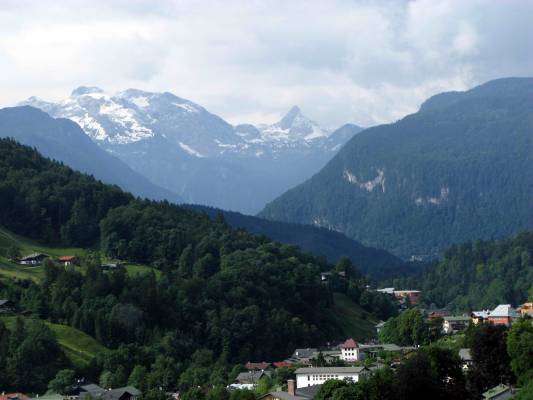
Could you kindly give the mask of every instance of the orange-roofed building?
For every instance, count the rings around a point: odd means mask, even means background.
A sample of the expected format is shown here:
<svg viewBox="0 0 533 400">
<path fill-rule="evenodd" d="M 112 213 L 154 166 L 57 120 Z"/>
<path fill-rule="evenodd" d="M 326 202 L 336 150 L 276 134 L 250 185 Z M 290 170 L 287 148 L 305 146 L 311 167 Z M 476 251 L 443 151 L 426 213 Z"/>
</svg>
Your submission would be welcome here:
<svg viewBox="0 0 533 400">
<path fill-rule="evenodd" d="M 260 371 L 265 370 L 271 367 L 271 363 L 263 362 L 255 362 L 257 363 L 252 362 L 248 362 L 245 364 L 245 368 L 250 371 Z"/>
<path fill-rule="evenodd" d="M 77 258 L 74 256 L 61 256 L 58 258 L 58 262 L 64 266 L 69 266 L 74 264 L 77 262 Z"/>
</svg>

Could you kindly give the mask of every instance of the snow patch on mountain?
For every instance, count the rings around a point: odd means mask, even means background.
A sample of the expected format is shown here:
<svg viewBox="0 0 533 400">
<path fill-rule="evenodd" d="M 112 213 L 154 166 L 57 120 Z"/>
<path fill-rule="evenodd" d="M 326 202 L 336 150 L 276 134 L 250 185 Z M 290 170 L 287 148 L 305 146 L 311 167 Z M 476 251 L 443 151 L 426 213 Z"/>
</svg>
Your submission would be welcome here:
<svg viewBox="0 0 533 400">
<path fill-rule="evenodd" d="M 378 174 L 376 177 L 368 181 L 361 181 L 357 179 L 356 175 L 352 173 L 346 168 L 343 172 L 344 179 L 348 181 L 348 182 L 357 186 L 361 189 L 371 192 L 379 186 L 384 193 L 385 191 L 385 177 L 383 169 L 377 169 Z"/>
<path fill-rule="evenodd" d="M 178 142 L 179 146 L 189 154 L 192 155 L 196 157 L 202 158 L 204 157 L 202 154 L 195 150 L 191 147 L 184 143 L 180 142 Z"/>
<path fill-rule="evenodd" d="M 186 103 L 172 103 L 173 105 L 182 109 L 190 113 L 199 113 L 199 110 L 191 105 Z"/>
<path fill-rule="evenodd" d="M 415 199 L 415 203 L 417 206 L 421 206 L 425 204 L 439 205 L 448 199 L 450 191 L 449 187 L 445 186 L 442 186 L 440 190 L 440 194 L 438 197 L 434 196 L 419 197 Z"/>
</svg>

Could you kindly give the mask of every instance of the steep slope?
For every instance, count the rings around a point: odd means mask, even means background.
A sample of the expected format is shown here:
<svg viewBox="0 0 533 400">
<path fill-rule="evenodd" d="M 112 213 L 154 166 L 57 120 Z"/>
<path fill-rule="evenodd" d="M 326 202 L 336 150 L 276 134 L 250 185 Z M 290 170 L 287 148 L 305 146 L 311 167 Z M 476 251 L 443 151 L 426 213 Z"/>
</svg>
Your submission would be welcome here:
<svg viewBox="0 0 533 400">
<path fill-rule="evenodd" d="M 210 350 L 215 360 L 223 357 L 235 364 L 251 359 L 279 359 L 291 353 L 296 345 L 313 346 L 337 336 L 338 327 L 331 313 L 333 298 L 327 286 L 321 283 L 319 271 L 328 267 L 322 260 L 303 253 L 291 246 L 282 245 L 211 220 L 202 214 L 165 202 L 153 202 L 139 200 L 113 186 L 105 185 L 88 176 L 40 156 L 35 150 L 6 139 L 0 139 L 0 219 L 2 226 L 19 235 L 25 235 L 43 243 L 99 248 L 102 255 L 127 261 L 150 264 L 164 273 L 160 284 L 154 274 L 141 278 L 113 271 L 106 273 L 95 267 L 90 257 L 82 267 L 88 269 L 86 274 L 67 268 L 45 267 L 46 285 L 0 280 L 0 297 L 7 296 L 23 308 L 53 322 L 62 321 L 95 337 L 101 344 L 114 349 L 123 344 L 149 346 L 166 357 L 176 357 L 170 364 L 174 370 L 177 362 L 188 363 L 195 350 Z M 134 366 L 128 362 L 126 377 Z"/>
<path fill-rule="evenodd" d="M 306 118 L 298 108 L 294 107 L 277 124 L 257 126 L 241 125 L 234 127 L 199 105 L 169 93 L 155 93 L 132 89 L 112 94 L 95 87 L 80 87 L 72 92 L 71 96 L 58 103 L 49 103 L 33 97 L 22 103 L 40 108 L 55 117 L 68 118 L 78 123 L 92 140 L 158 185 L 181 195 L 186 202 L 207 205 L 249 213 L 256 213 L 268 202 L 295 185 L 300 183 L 318 171 L 352 135 L 361 130 L 355 124 L 344 130 L 344 135 L 337 135 L 319 127 L 316 123 Z"/>
<path fill-rule="evenodd" d="M 393 124 L 370 128 L 358 134 L 314 177 L 269 204 L 260 215 L 269 219 L 311 224 L 336 230 L 367 245 L 386 249 L 406 258 L 412 255 L 435 256 L 452 244 L 469 240 L 504 237 L 533 226 L 533 110 L 530 106 L 533 100 L 533 78 L 508 78 L 489 82 L 466 92 L 446 93 L 433 97 L 423 104 L 420 111 Z"/>
<path fill-rule="evenodd" d="M 157 186 L 141 175 L 134 171 L 123 162 L 103 150 L 92 142 L 78 125 L 67 119 L 55 119 L 39 109 L 27 106 L 6 108 L 0 110 L 0 137 L 11 137 L 24 144 L 37 148 L 44 155 L 62 162 L 73 168 L 92 175 L 104 182 L 115 184 L 128 191 L 138 196 L 156 199 L 166 199 L 173 202 L 181 202 L 181 198 L 177 194 Z"/>
<path fill-rule="evenodd" d="M 377 280 L 416 274 L 420 269 L 417 265 L 405 262 L 393 255 L 385 251 L 364 246 L 340 233 L 323 228 L 313 226 L 279 222 L 203 206 L 186 205 L 186 207 L 204 212 L 212 218 L 222 213 L 226 222 L 232 227 L 245 229 L 250 233 L 266 236 L 278 242 L 296 245 L 304 251 L 317 256 L 325 256 L 330 263 L 336 263 L 341 256 L 348 256 L 359 270 L 371 278 Z"/>
</svg>

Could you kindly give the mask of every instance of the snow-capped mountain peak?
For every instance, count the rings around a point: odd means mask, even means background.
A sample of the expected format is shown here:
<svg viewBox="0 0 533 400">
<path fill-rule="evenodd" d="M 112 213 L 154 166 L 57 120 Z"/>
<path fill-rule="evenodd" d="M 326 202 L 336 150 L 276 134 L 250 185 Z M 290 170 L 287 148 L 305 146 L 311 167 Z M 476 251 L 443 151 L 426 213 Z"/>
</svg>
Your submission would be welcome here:
<svg viewBox="0 0 533 400">
<path fill-rule="evenodd" d="M 315 122 L 304 116 L 301 110 L 298 106 L 293 106 L 279 122 L 271 125 L 263 125 L 258 127 L 261 132 L 262 136 L 265 140 L 278 141 L 298 142 L 302 141 L 306 142 L 318 139 L 325 139 L 330 135 L 331 131 L 322 128 Z"/>
</svg>

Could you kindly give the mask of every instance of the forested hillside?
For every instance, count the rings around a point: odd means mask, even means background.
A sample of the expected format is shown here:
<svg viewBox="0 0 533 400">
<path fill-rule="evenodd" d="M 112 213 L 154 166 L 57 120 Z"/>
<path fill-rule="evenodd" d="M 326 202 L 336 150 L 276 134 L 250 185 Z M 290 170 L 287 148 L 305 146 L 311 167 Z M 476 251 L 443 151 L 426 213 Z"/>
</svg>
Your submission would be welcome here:
<svg viewBox="0 0 533 400">
<path fill-rule="evenodd" d="M 8 298 L 34 317 L 72 326 L 94 337 L 113 351 L 99 356 L 84 373 L 111 386 L 126 385 L 134 370 L 142 369 L 153 386 L 184 390 L 202 384 L 224 384 L 232 364 L 250 360 L 283 359 L 297 347 L 311 346 L 334 338 L 341 331 L 329 312 L 334 303 L 327 285 L 320 284 L 319 271 L 330 267 L 321 260 L 303 253 L 292 246 L 273 243 L 269 239 L 231 228 L 220 218 L 213 221 L 204 215 L 166 203 L 137 200 L 115 187 L 106 185 L 57 163 L 43 158 L 36 151 L 3 138 L 0 142 L 0 224 L 14 232 L 38 239 L 48 244 L 81 246 L 94 250 L 83 258 L 82 269 L 69 269 L 45 263 L 43 280 L 39 282 L 0 279 L 0 298 Z M 161 273 L 129 276 L 124 270 L 109 273 L 100 269 L 100 254 L 125 260 L 150 264 Z M 24 389 L 0 373 L 1 386 L 10 389 Z M 40 378 L 32 388 L 41 392 L 45 378 Z M 57 373 L 58 363 L 41 367 Z M 10 346 L 7 360 L 17 356 Z"/>
<path fill-rule="evenodd" d="M 524 302 L 528 297 L 528 292 L 533 298 L 533 233 L 527 232 L 506 240 L 496 241 L 475 241 L 452 247 L 446 252 L 442 261 L 430 267 L 420 276 L 404 280 L 398 280 L 393 283 L 398 287 L 415 287 L 423 291 L 422 298 L 427 305 L 434 304 L 440 307 L 448 306 L 452 309 L 463 311 L 491 308 L 499 304 L 512 304 L 516 306 Z"/>
<path fill-rule="evenodd" d="M 422 265 L 417 263 L 408 263 L 384 250 L 364 246 L 358 242 L 347 237 L 341 233 L 314 226 L 279 222 L 204 206 L 185 205 L 185 207 L 204 212 L 212 218 L 222 214 L 226 222 L 233 227 L 245 229 L 251 233 L 258 235 L 264 235 L 276 241 L 298 246 L 304 251 L 317 256 L 325 256 L 330 263 L 335 263 L 343 256 L 350 258 L 352 262 L 360 271 L 374 279 L 382 279 L 413 275 L 421 270 Z"/>
<path fill-rule="evenodd" d="M 314 177 L 270 203 L 260 215 L 269 219 L 318 225 L 339 231 L 367 246 L 382 248 L 401 256 L 422 255 L 432 257 L 439 255 L 451 245 L 479 239 L 505 238 L 524 230 L 533 230 L 533 112 L 530 106 L 533 101 L 533 78 L 510 78 L 492 81 L 465 92 L 447 93 L 430 98 L 417 113 L 408 116 L 395 123 L 370 128 L 358 134 Z"/>
</svg>

